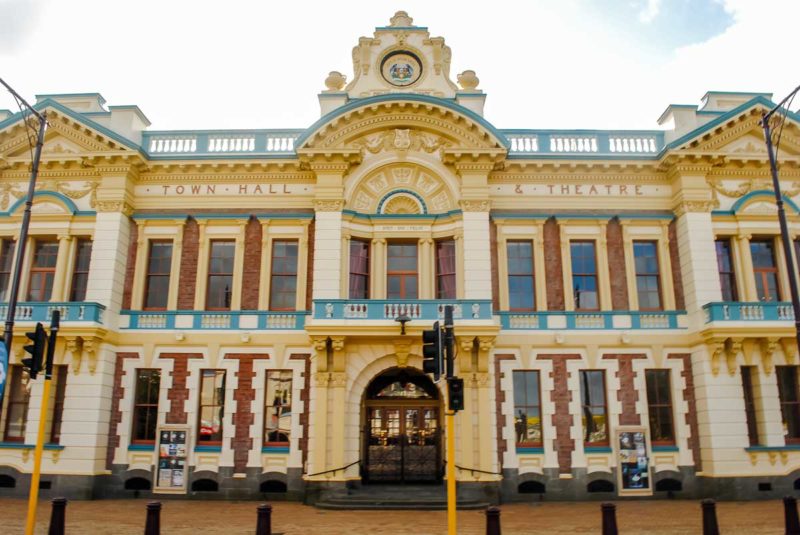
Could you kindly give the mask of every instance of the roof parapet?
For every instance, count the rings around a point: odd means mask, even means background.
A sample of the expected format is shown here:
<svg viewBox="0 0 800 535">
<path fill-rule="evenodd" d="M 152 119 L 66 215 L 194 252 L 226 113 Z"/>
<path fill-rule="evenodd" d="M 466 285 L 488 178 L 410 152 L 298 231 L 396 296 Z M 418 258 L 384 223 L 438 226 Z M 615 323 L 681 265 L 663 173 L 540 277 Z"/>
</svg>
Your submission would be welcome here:
<svg viewBox="0 0 800 535">
<path fill-rule="evenodd" d="M 773 93 L 753 92 L 708 91 L 701 99 L 701 106 L 699 111 L 714 112 L 726 112 L 759 96 L 765 97 L 768 100 L 772 100 Z"/>
<path fill-rule="evenodd" d="M 104 106 L 106 101 L 100 93 L 67 93 L 65 94 L 44 94 L 36 95 L 36 102 L 38 103 L 48 99 L 55 101 L 78 113 L 89 113 L 106 112 Z"/>
</svg>

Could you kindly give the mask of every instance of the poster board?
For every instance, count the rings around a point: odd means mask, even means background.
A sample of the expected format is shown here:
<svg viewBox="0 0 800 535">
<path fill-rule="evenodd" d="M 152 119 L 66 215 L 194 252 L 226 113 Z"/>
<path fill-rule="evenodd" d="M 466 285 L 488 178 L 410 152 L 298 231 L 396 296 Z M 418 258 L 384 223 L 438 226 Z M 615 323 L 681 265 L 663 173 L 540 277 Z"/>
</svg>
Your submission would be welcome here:
<svg viewBox="0 0 800 535">
<path fill-rule="evenodd" d="M 165 493 L 182 494 L 187 492 L 187 486 L 189 427 L 177 425 L 165 425 L 159 427 L 157 433 L 157 459 L 154 474 L 153 493 Z"/>
<path fill-rule="evenodd" d="M 653 488 L 652 468 L 650 463 L 651 455 L 649 444 L 649 434 L 647 428 L 643 426 L 621 426 L 616 429 L 614 435 L 614 446 L 618 462 L 617 471 L 618 495 L 653 495 Z"/>
</svg>

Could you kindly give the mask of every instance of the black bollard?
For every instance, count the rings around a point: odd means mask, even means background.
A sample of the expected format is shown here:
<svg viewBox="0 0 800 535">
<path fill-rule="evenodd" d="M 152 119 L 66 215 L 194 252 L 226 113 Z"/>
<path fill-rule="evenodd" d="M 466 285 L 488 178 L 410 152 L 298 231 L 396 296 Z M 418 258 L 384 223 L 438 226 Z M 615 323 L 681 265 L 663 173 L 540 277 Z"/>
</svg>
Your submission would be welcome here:
<svg viewBox="0 0 800 535">
<path fill-rule="evenodd" d="M 486 510 L 486 535 L 501 535 L 500 516 L 500 508 L 492 506 Z"/>
<path fill-rule="evenodd" d="M 702 509 L 703 535 L 720 535 L 717 521 L 716 508 L 716 502 L 712 499 L 704 499 L 701 504 Z"/>
<path fill-rule="evenodd" d="M 800 519 L 798 518 L 797 503 L 795 498 L 791 496 L 787 496 L 783 498 L 785 523 L 785 535 L 800 535 Z"/>
<path fill-rule="evenodd" d="M 268 504 L 262 504 L 257 507 L 257 520 L 256 535 L 272 535 L 271 526 L 271 520 L 272 506 Z"/>
<path fill-rule="evenodd" d="M 51 502 L 52 506 L 51 510 L 50 527 L 49 525 L 48 535 L 65 535 L 65 510 L 67 502 L 66 498 L 54 498 Z"/>
<path fill-rule="evenodd" d="M 146 506 L 147 512 L 146 522 L 144 535 L 160 535 L 160 520 L 161 502 L 154 501 L 152 502 L 148 502 Z"/>
<path fill-rule="evenodd" d="M 601 507 L 602 515 L 602 535 L 618 535 L 618 530 L 616 520 L 616 506 L 612 503 L 602 503 Z"/>
</svg>

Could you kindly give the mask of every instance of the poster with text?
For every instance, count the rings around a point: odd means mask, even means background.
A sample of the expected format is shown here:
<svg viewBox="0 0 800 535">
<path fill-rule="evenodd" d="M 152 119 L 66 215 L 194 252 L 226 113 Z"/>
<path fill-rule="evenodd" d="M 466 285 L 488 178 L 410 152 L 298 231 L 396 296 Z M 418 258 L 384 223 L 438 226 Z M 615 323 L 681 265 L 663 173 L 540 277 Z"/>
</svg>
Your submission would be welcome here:
<svg viewBox="0 0 800 535">
<path fill-rule="evenodd" d="M 156 451 L 158 456 L 153 493 L 186 493 L 186 471 L 188 467 L 187 456 L 187 447 L 188 427 L 180 426 L 162 426 L 157 433 L 158 441 Z"/>
<path fill-rule="evenodd" d="M 650 455 L 647 440 L 647 428 L 631 426 L 617 429 L 615 446 L 617 451 L 619 494 L 652 494 L 650 471 Z"/>
</svg>

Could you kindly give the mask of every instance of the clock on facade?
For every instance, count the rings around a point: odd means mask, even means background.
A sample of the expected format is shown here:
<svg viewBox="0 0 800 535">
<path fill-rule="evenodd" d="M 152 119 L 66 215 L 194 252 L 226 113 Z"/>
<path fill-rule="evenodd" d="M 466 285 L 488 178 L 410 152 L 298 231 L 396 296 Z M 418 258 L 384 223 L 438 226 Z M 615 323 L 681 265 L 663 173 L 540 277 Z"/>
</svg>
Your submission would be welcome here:
<svg viewBox="0 0 800 535">
<path fill-rule="evenodd" d="M 382 75 L 387 82 L 395 86 L 404 87 L 414 84 L 420 78 L 422 71 L 422 64 L 418 57 L 413 53 L 406 51 L 394 51 L 383 58 L 381 65 L 381 71 Z"/>
</svg>

